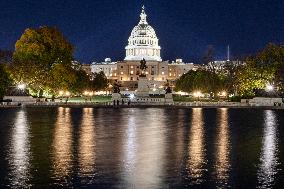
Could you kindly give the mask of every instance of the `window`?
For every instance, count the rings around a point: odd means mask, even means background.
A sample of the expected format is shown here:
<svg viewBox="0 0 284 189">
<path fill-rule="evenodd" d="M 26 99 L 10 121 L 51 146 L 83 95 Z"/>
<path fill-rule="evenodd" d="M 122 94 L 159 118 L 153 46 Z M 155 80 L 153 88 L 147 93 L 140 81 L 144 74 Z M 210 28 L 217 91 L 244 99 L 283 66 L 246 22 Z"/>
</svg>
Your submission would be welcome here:
<svg viewBox="0 0 284 189">
<path fill-rule="evenodd" d="M 164 75 L 164 72 L 162 72 L 162 75 Z"/>
<path fill-rule="evenodd" d="M 123 80 L 123 77 L 121 77 L 121 80 Z"/>
<path fill-rule="evenodd" d="M 155 68 L 153 65 L 152 68 Z"/>
<path fill-rule="evenodd" d="M 133 69 L 133 66 L 129 67 L 132 69 Z"/>
<path fill-rule="evenodd" d="M 133 77 L 131 77 L 130 80 L 133 81 Z"/>
<path fill-rule="evenodd" d="M 123 68 L 123 66 L 120 67 Z"/>
<path fill-rule="evenodd" d="M 164 77 L 162 77 L 162 80 L 164 80 Z"/>
<path fill-rule="evenodd" d="M 134 75 L 132 74 L 134 73 L 132 69 L 130 72 L 131 75 Z"/>
<path fill-rule="evenodd" d="M 154 71 L 151 71 L 151 75 L 154 75 Z"/>
<path fill-rule="evenodd" d="M 122 75 L 125 73 L 121 72 L 121 76 Z"/>
<path fill-rule="evenodd" d="M 169 76 L 172 76 L 171 72 L 170 74 L 169 72 Z"/>
<path fill-rule="evenodd" d="M 139 66 L 136 67 L 139 69 Z"/>
</svg>

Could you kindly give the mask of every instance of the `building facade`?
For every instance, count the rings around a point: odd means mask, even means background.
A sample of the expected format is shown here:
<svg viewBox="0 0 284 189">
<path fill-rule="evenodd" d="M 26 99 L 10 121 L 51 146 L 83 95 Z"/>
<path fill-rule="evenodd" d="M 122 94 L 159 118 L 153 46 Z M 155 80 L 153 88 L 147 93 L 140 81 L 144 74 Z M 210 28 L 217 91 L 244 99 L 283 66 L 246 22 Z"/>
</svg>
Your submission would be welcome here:
<svg viewBox="0 0 284 189">
<path fill-rule="evenodd" d="M 147 79 L 156 85 L 159 85 L 166 82 L 168 80 L 175 80 L 184 74 L 193 69 L 197 69 L 193 63 L 184 63 L 182 59 L 178 59 L 174 62 L 170 63 L 169 61 L 162 61 L 160 54 L 161 47 L 159 45 L 159 40 L 156 35 L 155 31 L 148 23 L 146 18 L 147 16 L 145 12 L 144 7 L 142 7 L 139 23 L 133 29 L 128 40 L 127 46 L 125 47 L 126 55 L 123 61 L 113 62 L 108 58 L 104 62 L 91 64 L 91 69 L 93 73 L 103 71 L 108 79 L 116 80 L 126 86 L 136 86 L 139 79 L 140 70 L 139 68 L 141 59 L 145 59 L 147 67 L 146 74 Z"/>
<path fill-rule="evenodd" d="M 160 56 L 160 52 L 161 48 L 158 43 L 158 39 L 156 35 L 155 31 L 148 23 L 146 18 L 147 16 L 144 10 L 144 6 L 143 5 L 142 10 L 142 11 L 140 15 L 140 20 L 137 26 L 134 27 L 128 40 L 128 44 L 125 48 L 126 52 L 126 56 L 124 60 L 130 61 L 134 60 L 135 61 L 139 61 L 143 59 L 151 61 L 162 61 L 161 57 Z"/>
</svg>

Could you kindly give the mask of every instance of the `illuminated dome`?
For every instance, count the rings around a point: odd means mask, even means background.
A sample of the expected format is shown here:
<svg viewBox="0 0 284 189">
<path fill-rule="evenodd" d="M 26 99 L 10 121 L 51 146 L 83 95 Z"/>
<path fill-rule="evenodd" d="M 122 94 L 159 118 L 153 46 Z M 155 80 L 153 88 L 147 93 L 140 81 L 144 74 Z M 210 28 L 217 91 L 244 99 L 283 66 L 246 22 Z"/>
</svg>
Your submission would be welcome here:
<svg viewBox="0 0 284 189">
<path fill-rule="evenodd" d="M 145 60 L 156 61 L 162 61 L 160 54 L 161 47 L 158 44 L 158 39 L 154 30 L 147 22 L 146 18 L 147 16 L 144 10 L 144 6 L 143 5 L 142 10 L 142 11 L 140 15 L 140 20 L 137 26 L 134 27 L 128 40 L 128 45 L 125 47 L 126 51 L 126 55 L 125 60 L 141 60 L 144 58 Z"/>
</svg>

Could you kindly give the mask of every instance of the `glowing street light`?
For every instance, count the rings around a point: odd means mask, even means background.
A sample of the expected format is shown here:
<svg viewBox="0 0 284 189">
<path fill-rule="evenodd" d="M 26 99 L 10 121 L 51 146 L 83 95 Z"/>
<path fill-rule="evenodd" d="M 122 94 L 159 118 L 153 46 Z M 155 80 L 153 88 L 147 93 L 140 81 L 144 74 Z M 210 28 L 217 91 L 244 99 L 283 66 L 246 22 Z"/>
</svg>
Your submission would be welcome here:
<svg viewBox="0 0 284 189">
<path fill-rule="evenodd" d="M 20 84 L 16 87 L 18 87 L 18 89 L 23 90 L 27 87 L 26 86 L 25 84 Z"/>
<path fill-rule="evenodd" d="M 135 97 L 134 94 L 130 94 L 129 96 L 131 100 L 132 99 Z"/>
<path fill-rule="evenodd" d="M 200 91 L 197 91 L 193 93 L 193 96 L 198 98 L 198 102 L 199 100 L 199 99 L 202 94 Z"/>
<path fill-rule="evenodd" d="M 70 92 L 66 91 L 65 95 L 68 97 L 70 96 Z"/>
<path fill-rule="evenodd" d="M 194 97 L 200 97 L 201 96 L 201 92 L 199 91 L 195 92 L 193 94 Z"/>
<path fill-rule="evenodd" d="M 64 91 L 59 91 L 59 95 L 62 96 L 64 93 Z"/>
<path fill-rule="evenodd" d="M 221 91 L 223 92 L 219 92 L 218 95 L 218 96 L 225 97 L 227 95 L 226 91 Z"/>
<path fill-rule="evenodd" d="M 266 91 L 273 91 L 274 89 L 273 85 L 269 84 L 267 84 L 266 87 Z"/>
</svg>

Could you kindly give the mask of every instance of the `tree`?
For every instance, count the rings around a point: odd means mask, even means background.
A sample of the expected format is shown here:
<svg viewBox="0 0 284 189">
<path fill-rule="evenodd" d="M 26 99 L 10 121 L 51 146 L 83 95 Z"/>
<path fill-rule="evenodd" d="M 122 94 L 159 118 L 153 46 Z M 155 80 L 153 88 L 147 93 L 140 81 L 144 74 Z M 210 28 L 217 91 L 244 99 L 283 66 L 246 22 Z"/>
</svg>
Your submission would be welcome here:
<svg viewBox="0 0 284 189">
<path fill-rule="evenodd" d="M 71 91 L 74 93 L 81 93 L 81 95 L 84 91 L 92 89 L 91 88 L 91 83 L 90 78 L 84 70 L 80 69 L 75 71 L 76 79 L 75 83 L 71 86 Z"/>
<path fill-rule="evenodd" d="M 41 90 L 48 90 L 49 88 L 50 83 L 51 79 L 49 73 L 45 68 L 44 66 L 39 64 L 32 61 L 28 62 L 13 62 L 10 69 L 11 69 L 11 75 L 16 84 L 22 84 L 22 83 L 26 84 L 29 88 L 31 92 L 36 94 Z"/>
<path fill-rule="evenodd" d="M 264 90 L 267 84 L 274 84 L 281 88 L 283 82 L 281 78 L 281 68 L 284 63 L 284 47 L 282 46 L 270 43 L 260 52 L 254 56 L 248 57 L 245 62 L 245 66 L 240 69 L 237 74 L 237 80 L 236 85 L 240 94 L 243 96 L 254 96 L 256 90 Z"/>
<path fill-rule="evenodd" d="M 218 74 L 221 79 L 221 80 L 223 83 L 224 89 L 227 93 L 232 94 L 237 94 L 237 85 L 236 87 L 237 81 L 237 74 L 244 66 L 244 65 L 243 61 L 236 60 L 238 61 L 226 61 L 222 69 Z"/>
<path fill-rule="evenodd" d="M 0 100 L 3 99 L 4 96 L 9 86 L 11 85 L 12 81 L 12 80 L 9 73 L 8 72 L 6 65 L 2 64 L 0 64 Z"/>
<path fill-rule="evenodd" d="M 12 61 L 13 52 L 8 50 L 1 50 L 0 48 L 0 64 L 10 64 Z"/>
<path fill-rule="evenodd" d="M 37 29 L 29 28 L 25 30 L 25 31 L 15 45 L 15 51 L 13 57 L 15 61 L 23 62 L 27 62 L 31 61 L 47 66 L 51 68 L 53 64 L 59 62 L 70 63 L 72 59 L 74 48 L 67 40 L 57 28 L 44 26 Z"/>
<path fill-rule="evenodd" d="M 282 93 L 282 97 L 284 93 L 284 61 L 283 64 L 279 66 L 279 67 L 276 73 L 275 80 L 276 86 L 277 86 L 280 93 Z"/>
<path fill-rule="evenodd" d="M 15 51 L 13 55 L 12 75 L 16 83 L 25 83 L 28 87 L 30 89 L 36 93 L 42 93 L 43 90 L 52 92 L 56 90 L 60 87 L 66 88 L 67 82 L 70 83 L 74 82 L 74 78 L 71 72 L 69 77 L 67 72 L 70 71 L 74 47 L 67 41 L 59 30 L 53 27 L 44 26 L 39 28 L 29 28 L 25 30 L 25 31 L 15 45 Z M 65 81 L 69 79 L 71 81 Z M 62 74 L 60 77 L 59 73 Z"/>
<path fill-rule="evenodd" d="M 77 77 L 76 76 L 76 70 L 73 69 L 70 64 L 57 63 L 55 64 L 54 64 L 50 72 L 50 74 L 52 81 L 50 87 L 53 91 L 53 93 L 55 93 L 60 90 L 70 90 L 72 85 L 74 85 L 76 82 Z"/>
<path fill-rule="evenodd" d="M 222 82 L 220 77 L 218 75 L 211 72 L 207 70 L 199 70 L 195 71 L 191 70 L 189 72 L 183 75 L 177 80 L 175 89 L 187 92 L 192 92 L 196 90 L 198 90 L 205 93 L 211 93 L 211 92 L 215 94 L 221 90 L 223 86 L 222 87 Z"/>
<path fill-rule="evenodd" d="M 98 73 L 94 73 L 92 77 L 93 78 L 92 83 L 92 88 L 94 91 L 98 91 L 103 90 L 108 86 L 108 81 L 103 71 L 102 71 Z"/>
</svg>

